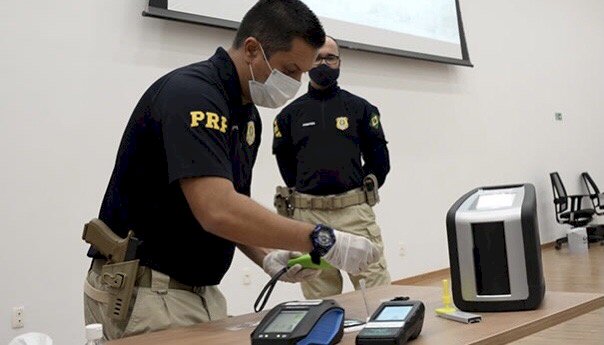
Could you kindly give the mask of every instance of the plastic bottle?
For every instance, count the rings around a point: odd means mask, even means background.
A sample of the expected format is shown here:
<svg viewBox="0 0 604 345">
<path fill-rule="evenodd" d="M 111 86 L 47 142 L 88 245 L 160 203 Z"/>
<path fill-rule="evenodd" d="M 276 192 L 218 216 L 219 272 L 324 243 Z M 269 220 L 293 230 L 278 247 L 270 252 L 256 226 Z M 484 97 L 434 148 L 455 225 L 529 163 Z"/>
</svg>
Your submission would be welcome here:
<svg viewBox="0 0 604 345">
<path fill-rule="evenodd" d="M 103 325 L 101 324 L 90 324 L 85 326 L 86 345 L 101 345 L 105 344 L 103 336 Z"/>
</svg>

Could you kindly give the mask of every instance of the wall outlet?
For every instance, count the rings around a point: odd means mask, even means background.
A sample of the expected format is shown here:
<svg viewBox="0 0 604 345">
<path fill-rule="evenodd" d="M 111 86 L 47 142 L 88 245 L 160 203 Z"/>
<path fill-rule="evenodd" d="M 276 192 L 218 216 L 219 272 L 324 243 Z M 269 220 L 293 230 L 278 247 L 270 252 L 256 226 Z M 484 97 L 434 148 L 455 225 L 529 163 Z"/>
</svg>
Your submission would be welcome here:
<svg viewBox="0 0 604 345">
<path fill-rule="evenodd" d="M 404 257 L 406 253 L 404 244 L 403 242 L 399 242 L 398 246 L 399 254 L 400 257 Z"/>
<path fill-rule="evenodd" d="M 563 119 L 563 114 L 560 112 L 556 112 L 555 115 L 555 120 L 558 121 L 562 121 Z"/>
<path fill-rule="evenodd" d="M 12 321 L 11 321 L 13 330 L 14 329 L 19 328 L 23 328 L 24 326 L 24 306 L 20 306 L 16 307 L 13 307 L 12 316 Z"/>
</svg>

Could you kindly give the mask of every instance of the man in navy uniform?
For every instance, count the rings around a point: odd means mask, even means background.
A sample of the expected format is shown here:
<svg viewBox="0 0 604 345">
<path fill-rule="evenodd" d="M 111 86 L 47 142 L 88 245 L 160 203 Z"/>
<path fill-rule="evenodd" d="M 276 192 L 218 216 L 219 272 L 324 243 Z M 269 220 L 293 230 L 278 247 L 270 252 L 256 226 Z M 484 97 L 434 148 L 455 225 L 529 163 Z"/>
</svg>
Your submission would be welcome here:
<svg viewBox="0 0 604 345">
<path fill-rule="evenodd" d="M 226 317 L 226 302 L 217 287 L 230 265 L 236 246 L 271 275 L 280 271 L 294 255 L 292 251 L 309 252 L 315 258 L 322 257 L 336 267 L 352 272 L 361 271 L 378 259 L 378 249 L 364 238 L 338 231 L 328 226 L 305 223 L 277 215 L 249 198 L 253 167 L 260 142 L 262 125 L 255 105 L 273 108 L 280 107 L 298 91 L 302 74 L 311 69 L 318 50 L 324 43 L 325 34 L 317 17 L 300 0 L 260 0 L 245 14 L 230 50 L 219 48 L 209 60 L 183 67 L 169 73 L 150 86 L 136 106 L 124 133 L 115 164 L 101 207 L 99 218 L 122 238 L 132 229 L 143 244 L 136 251 L 140 264 L 128 316 L 124 321 L 111 318 L 108 308 L 109 288 L 101 273 L 106 259 L 92 247 L 88 254 L 94 259 L 85 284 L 85 323 L 103 323 L 106 338 L 111 339 L 178 326 L 185 326 Z M 291 268 L 282 280 L 296 282 L 317 274 L 298 265 Z"/>
<path fill-rule="evenodd" d="M 277 206 L 281 197 L 287 199 L 288 207 L 277 207 L 295 219 L 318 224 L 326 224 L 346 232 L 367 238 L 380 249 L 380 259 L 361 272 L 348 272 L 355 289 L 359 289 L 360 279 L 365 279 L 367 287 L 390 284 L 390 277 L 383 254 L 383 243 L 372 207 L 379 199 L 376 191 L 384 182 L 390 168 L 388 151 L 378 109 L 367 101 L 340 88 L 337 83 L 341 64 L 339 46 L 333 38 L 327 36 L 325 44 L 320 50 L 313 69 L 309 71 L 310 81 L 308 92 L 283 109 L 274 122 L 274 137 L 273 150 L 286 186 L 294 190 L 293 194 L 280 188 L 276 201 Z M 321 270 L 319 277 L 302 282 L 302 290 L 306 298 L 315 299 L 342 293 L 342 276 L 339 269 Z"/>
</svg>

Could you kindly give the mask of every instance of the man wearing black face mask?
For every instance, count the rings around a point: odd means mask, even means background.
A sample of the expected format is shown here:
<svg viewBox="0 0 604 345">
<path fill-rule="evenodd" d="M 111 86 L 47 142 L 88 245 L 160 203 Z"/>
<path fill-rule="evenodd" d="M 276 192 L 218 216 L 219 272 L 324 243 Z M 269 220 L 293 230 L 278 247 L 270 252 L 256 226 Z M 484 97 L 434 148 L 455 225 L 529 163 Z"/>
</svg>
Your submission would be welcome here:
<svg viewBox="0 0 604 345">
<path fill-rule="evenodd" d="M 308 93 L 297 99 L 285 108 L 275 119 L 273 149 L 283 178 L 288 188 L 278 188 L 275 204 L 280 212 L 293 218 L 317 224 L 326 224 L 352 234 L 368 238 L 380 251 L 380 260 L 372 264 L 362 273 L 348 274 L 356 290 L 360 288 L 360 279 L 365 279 L 367 287 L 390 284 L 390 279 L 383 253 L 383 245 L 380 228 L 376 223 L 372 207 L 379 199 L 376 191 L 384 182 L 390 168 L 388 151 L 378 109 L 364 99 L 341 89 L 337 82 L 340 72 L 341 61 L 337 42 L 327 35 L 325 44 L 320 50 L 313 68 L 309 71 L 310 81 Z M 315 299 L 342 293 L 342 275 L 338 269 L 322 270 L 318 278 L 302 282 L 302 290 L 306 298 Z"/>
</svg>

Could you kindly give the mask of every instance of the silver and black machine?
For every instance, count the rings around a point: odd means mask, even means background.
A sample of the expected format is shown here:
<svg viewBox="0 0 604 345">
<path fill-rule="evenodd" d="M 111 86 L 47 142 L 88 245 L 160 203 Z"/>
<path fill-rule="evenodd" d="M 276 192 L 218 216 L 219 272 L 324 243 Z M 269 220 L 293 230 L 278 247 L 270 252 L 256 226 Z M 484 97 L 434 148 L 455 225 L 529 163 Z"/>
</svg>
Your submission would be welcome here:
<svg viewBox="0 0 604 345">
<path fill-rule="evenodd" d="M 542 268 L 539 230 L 537 216 L 535 188 L 532 184 L 521 184 L 504 186 L 476 188 L 463 196 L 450 208 L 446 218 L 452 286 L 454 304 L 461 310 L 483 312 L 529 310 L 538 308 L 544 297 L 545 286 Z"/>
</svg>

